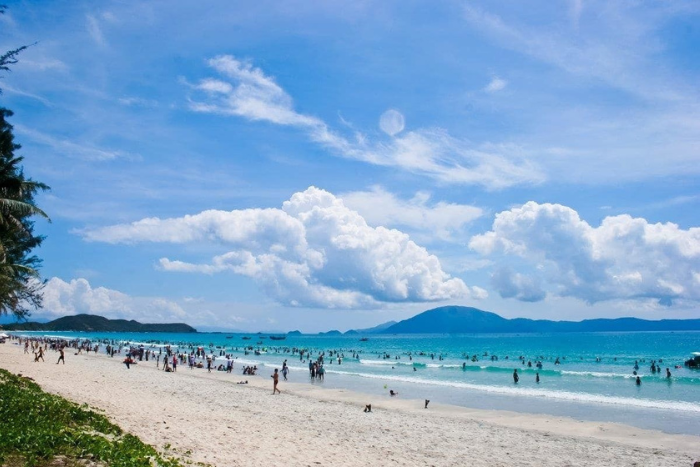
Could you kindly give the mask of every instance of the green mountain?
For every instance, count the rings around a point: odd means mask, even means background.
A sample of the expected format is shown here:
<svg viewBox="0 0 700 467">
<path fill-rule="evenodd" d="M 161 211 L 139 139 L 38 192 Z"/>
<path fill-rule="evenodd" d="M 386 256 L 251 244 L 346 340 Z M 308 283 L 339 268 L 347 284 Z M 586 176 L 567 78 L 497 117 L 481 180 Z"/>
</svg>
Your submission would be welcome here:
<svg viewBox="0 0 700 467">
<path fill-rule="evenodd" d="M 28 322 L 24 323 L 17 323 L 2 325 L 5 330 L 50 331 L 74 331 L 127 332 L 158 332 L 181 333 L 191 333 L 198 332 L 192 327 L 183 323 L 170 323 L 162 324 L 140 323 L 136 321 L 119 319 L 112 320 L 96 315 L 81 314 L 73 316 L 67 316 L 45 323 Z"/>
<path fill-rule="evenodd" d="M 700 331 L 700 319 L 680 320 L 675 319 L 669 320 L 650 321 L 634 318 L 602 319 L 583 320 L 579 322 L 563 321 L 533 320 L 524 318 L 506 319 L 494 313 L 469 307 L 453 306 L 447 306 L 426 311 L 388 327 L 379 333 L 386 334 L 427 333 L 519 333 L 594 332 L 660 331 Z"/>
</svg>

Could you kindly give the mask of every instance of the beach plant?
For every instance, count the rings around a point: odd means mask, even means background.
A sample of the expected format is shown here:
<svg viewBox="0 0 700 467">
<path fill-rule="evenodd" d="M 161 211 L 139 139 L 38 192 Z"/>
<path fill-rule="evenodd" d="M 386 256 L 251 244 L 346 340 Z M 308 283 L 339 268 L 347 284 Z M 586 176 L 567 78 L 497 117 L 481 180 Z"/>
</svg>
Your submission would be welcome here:
<svg viewBox="0 0 700 467">
<path fill-rule="evenodd" d="M 125 432 L 118 426 L 112 423 L 103 415 L 92 410 L 86 405 L 81 406 L 56 395 L 47 393 L 31 380 L 0 369 L 0 465 L 35 467 L 57 466 L 56 459 L 61 459 L 60 465 L 99 465 L 121 467 L 178 467 L 182 465 L 177 459 L 164 457 L 153 447 L 144 443 L 137 437 Z"/>
</svg>

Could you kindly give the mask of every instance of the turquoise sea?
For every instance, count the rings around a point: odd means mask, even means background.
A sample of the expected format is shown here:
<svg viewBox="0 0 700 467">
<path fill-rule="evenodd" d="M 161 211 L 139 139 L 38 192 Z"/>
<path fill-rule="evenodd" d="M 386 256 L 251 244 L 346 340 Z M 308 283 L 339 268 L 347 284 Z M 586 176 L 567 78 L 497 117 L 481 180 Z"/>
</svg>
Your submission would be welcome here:
<svg viewBox="0 0 700 467">
<path fill-rule="evenodd" d="M 583 420 L 615 422 L 673 433 L 700 434 L 700 370 L 689 370 L 682 365 L 695 352 L 700 352 L 700 332 L 587 333 L 539 334 L 384 335 L 352 336 L 287 336 L 285 340 L 272 341 L 268 335 L 207 333 L 187 334 L 141 333 L 86 333 L 82 332 L 36 333 L 21 332 L 16 334 L 61 336 L 65 338 L 118 341 L 157 347 L 169 343 L 184 353 L 201 345 L 217 357 L 223 352 L 236 358 L 232 381 L 240 381 L 242 366 L 255 364 L 260 368 L 259 375 L 265 378 L 286 359 L 290 368 L 289 380 L 293 382 L 310 382 L 308 362 L 292 349 L 307 349 L 315 359 L 321 351 L 326 353 L 325 382 L 313 381 L 326 387 L 352 389 L 378 398 L 387 397 L 389 388 L 399 392 L 399 397 L 470 407 L 568 416 Z M 661 373 L 651 373 L 650 366 L 653 359 L 661 368 Z M 636 385 L 634 362 L 638 362 L 641 385 Z M 342 363 L 328 357 L 330 351 L 339 352 Z M 518 370 L 521 380 L 515 385 L 512 376 L 514 368 Z M 666 368 L 670 369 L 672 377 L 666 379 Z M 542 360 L 542 369 L 536 368 L 536 362 Z M 540 382 L 536 383 L 536 371 L 540 376 Z"/>
</svg>

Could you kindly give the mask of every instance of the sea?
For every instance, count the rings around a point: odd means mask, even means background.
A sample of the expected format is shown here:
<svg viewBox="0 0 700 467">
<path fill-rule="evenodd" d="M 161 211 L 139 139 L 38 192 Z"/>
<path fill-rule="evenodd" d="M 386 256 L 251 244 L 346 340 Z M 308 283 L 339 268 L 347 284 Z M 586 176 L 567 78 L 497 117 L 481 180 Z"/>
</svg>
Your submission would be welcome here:
<svg viewBox="0 0 700 467">
<path fill-rule="evenodd" d="M 282 340 L 273 340 L 266 334 L 201 333 L 183 334 L 164 333 L 18 332 L 23 335 L 42 335 L 72 339 L 118 342 L 157 349 L 168 344 L 184 353 L 201 346 L 216 358 L 215 364 L 226 360 L 221 354 L 231 355 L 235 360 L 232 382 L 250 378 L 241 376 L 243 366 L 258 365 L 258 377 L 266 378 L 286 360 L 290 370 L 288 377 L 291 382 L 304 382 L 331 388 L 342 388 L 364 393 L 376 398 L 389 398 L 389 389 L 398 392 L 401 399 L 415 399 L 473 408 L 570 417 L 584 421 L 613 422 L 671 433 L 700 435 L 700 370 L 687 369 L 683 364 L 695 352 L 700 352 L 700 332 L 637 332 L 615 333 L 370 335 L 288 335 Z M 323 382 L 310 379 L 308 354 L 314 360 L 324 352 L 325 378 Z M 662 369 L 657 374 L 651 371 L 652 360 Z M 513 378 L 514 369 L 519 373 L 517 385 Z M 301 358 L 297 349 L 304 349 L 306 353 Z M 667 367 L 671 372 L 671 378 L 666 377 Z"/>
</svg>

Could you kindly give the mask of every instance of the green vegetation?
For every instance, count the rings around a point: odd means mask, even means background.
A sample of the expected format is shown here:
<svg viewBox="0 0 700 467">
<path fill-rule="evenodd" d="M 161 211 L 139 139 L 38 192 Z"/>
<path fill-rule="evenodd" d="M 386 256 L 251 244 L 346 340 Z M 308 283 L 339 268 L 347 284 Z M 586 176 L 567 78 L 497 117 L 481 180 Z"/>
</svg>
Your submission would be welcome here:
<svg viewBox="0 0 700 467">
<path fill-rule="evenodd" d="M 0 369 L 0 465 L 17 466 L 88 465 L 88 461 L 100 465 L 119 467 L 150 467 L 154 466 L 171 467 L 181 467 L 179 460 L 165 459 L 152 447 L 145 444 L 136 437 L 124 432 L 102 415 L 57 396 L 43 392 L 39 386 L 30 380 Z"/>
<path fill-rule="evenodd" d="M 42 302 L 41 289 L 43 285 L 39 279 L 38 268 L 42 260 L 30 253 L 43 242 L 43 237 L 34 235 L 34 224 L 31 219 L 35 216 L 49 218 L 35 203 L 34 197 L 37 192 L 49 189 L 47 185 L 25 177 L 21 163 L 24 158 L 14 155 L 21 147 L 14 142 L 13 127 L 6 120 L 14 114 L 10 110 L 0 107 L 0 314 L 14 314 L 18 319 L 26 317 L 31 309 L 40 307 Z M 23 46 L 0 55 L 0 71 L 9 71 L 9 65 L 17 63 L 17 55 L 27 47 Z M 0 14 L 4 13 L 6 7 L 0 4 Z"/>
</svg>

